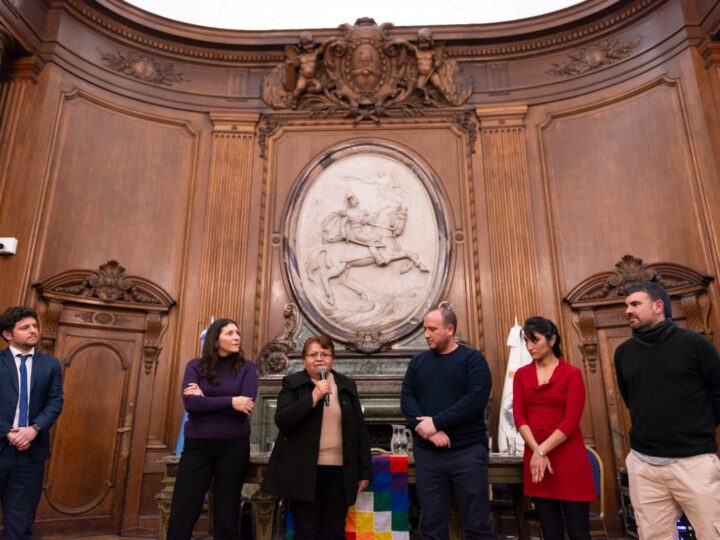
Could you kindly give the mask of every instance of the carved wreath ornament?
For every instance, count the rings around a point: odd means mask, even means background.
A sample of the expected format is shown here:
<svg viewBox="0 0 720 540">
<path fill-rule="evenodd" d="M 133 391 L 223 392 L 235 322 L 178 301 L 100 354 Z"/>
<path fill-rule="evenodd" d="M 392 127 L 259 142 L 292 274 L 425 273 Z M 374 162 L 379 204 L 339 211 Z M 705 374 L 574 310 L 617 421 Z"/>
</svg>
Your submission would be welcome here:
<svg viewBox="0 0 720 540">
<path fill-rule="evenodd" d="M 408 115 L 420 115 L 425 107 L 456 106 L 466 102 L 472 91 L 472 82 L 462 74 L 455 60 L 448 58 L 442 45 L 434 42 L 430 30 L 422 28 L 415 43 L 399 38 L 390 38 L 389 31 L 393 26 L 390 22 L 379 25 L 371 18 L 359 18 L 354 25 L 342 24 L 343 37 L 333 37 L 316 45 L 310 32 L 300 33 L 299 45 L 286 46 L 286 60 L 277 66 L 263 81 L 262 97 L 266 103 L 276 109 L 308 110 L 314 116 L 340 116 L 353 117 L 357 120 L 374 120 L 390 114 L 392 110 Z"/>
</svg>

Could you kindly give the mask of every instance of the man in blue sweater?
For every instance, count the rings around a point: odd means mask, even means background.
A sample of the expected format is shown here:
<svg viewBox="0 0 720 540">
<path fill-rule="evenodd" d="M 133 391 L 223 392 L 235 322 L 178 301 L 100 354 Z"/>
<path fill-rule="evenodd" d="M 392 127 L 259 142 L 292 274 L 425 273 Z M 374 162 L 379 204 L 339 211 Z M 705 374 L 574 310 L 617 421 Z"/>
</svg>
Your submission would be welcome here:
<svg viewBox="0 0 720 540">
<path fill-rule="evenodd" d="M 414 430 L 414 454 L 416 470 L 416 488 L 422 511 L 422 538 L 427 539 L 447 539 L 449 534 L 450 498 L 454 494 L 459 507 L 466 539 L 493 539 L 489 508 L 487 476 L 488 468 L 488 442 L 484 414 L 491 387 L 491 375 L 486 360 L 480 352 L 457 343 L 455 335 L 458 320 L 451 309 L 438 309 L 429 312 L 424 318 L 425 337 L 430 350 L 417 355 L 411 360 L 404 378 L 401 395 L 401 407 L 408 423 Z"/>
<path fill-rule="evenodd" d="M 626 459 L 629 481 L 629 491 L 641 540 L 669 539 L 677 537 L 676 523 L 684 509 L 699 539 L 720 538 L 720 460 L 717 455 L 716 427 L 720 422 L 720 356 L 713 345 L 703 336 L 693 331 L 679 327 L 672 321 L 670 300 L 663 286 L 653 282 L 645 282 L 630 287 L 626 292 L 626 314 L 634 336 L 621 344 L 615 352 L 615 367 L 619 389 L 630 411 L 632 426 L 630 433 L 631 450 Z"/>
</svg>

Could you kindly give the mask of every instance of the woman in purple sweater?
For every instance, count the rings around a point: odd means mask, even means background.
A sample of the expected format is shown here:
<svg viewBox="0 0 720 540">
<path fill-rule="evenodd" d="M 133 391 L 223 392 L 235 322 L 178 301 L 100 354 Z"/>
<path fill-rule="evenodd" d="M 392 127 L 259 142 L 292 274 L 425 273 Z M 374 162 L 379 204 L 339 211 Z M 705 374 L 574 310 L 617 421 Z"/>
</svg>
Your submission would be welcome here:
<svg viewBox="0 0 720 540">
<path fill-rule="evenodd" d="M 241 491 L 249 460 L 250 417 L 258 389 L 256 365 L 242 358 L 240 346 L 241 340 L 237 324 L 230 319 L 220 319 L 212 323 L 207 332 L 201 358 L 193 360 L 187 365 L 183 381 L 183 401 L 189 417 L 185 425 L 185 441 L 174 489 L 168 528 L 167 540 L 190 540 L 193 528 L 201 512 L 205 496 L 212 481 L 213 499 L 214 539 L 219 540 L 237 540 Z"/>
</svg>

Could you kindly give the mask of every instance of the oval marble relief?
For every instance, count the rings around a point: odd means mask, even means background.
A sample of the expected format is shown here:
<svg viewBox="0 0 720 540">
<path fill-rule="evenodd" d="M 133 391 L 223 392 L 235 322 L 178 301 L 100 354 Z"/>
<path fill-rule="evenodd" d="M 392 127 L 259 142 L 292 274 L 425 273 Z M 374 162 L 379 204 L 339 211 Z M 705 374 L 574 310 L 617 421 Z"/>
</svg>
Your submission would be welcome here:
<svg viewBox="0 0 720 540">
<path fill-rule="evenodd" d="M 437 303 L 447 275 L 450 252 L 448 216 L 438 182 L 429 167 L 403 149 L 383 143 L 355 142 L 329 151 L 308 166 L 301 175 L 291 196 L 285 219 L 285 262 L 290 284 L 302 310 L 314 324 L 335 338 L 360 351 L 370 352 L 391 347 L 392 342 L 414 331 L 421 322 L 424 313 Z"/>
</svg>

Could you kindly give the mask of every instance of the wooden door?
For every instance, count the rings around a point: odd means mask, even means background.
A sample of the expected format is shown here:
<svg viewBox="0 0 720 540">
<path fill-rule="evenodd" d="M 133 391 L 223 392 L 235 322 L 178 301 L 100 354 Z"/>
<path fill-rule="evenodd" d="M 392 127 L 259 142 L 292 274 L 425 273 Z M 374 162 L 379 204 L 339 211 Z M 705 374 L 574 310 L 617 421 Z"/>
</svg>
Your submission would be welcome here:
<svg viewBox="0 0 720 540">
<path fill-rule="evenodd" d="M 65 324 L 61 322 L 58 329 L 55 353 L 63 365 L 64 408 L 54 430 L 51 458 L 46 473 L 46 483 L 37 517 L 39 530 L 58 532 L 120 532 L 138 393 L 138 383 L 142 365 L 143 332 L 139 329 L 131 331 L 126 325 L 116 329 L 87 324 Z M 62 320 L 80 320 L 87 312 L 66 309 Z"/>
</svg>

